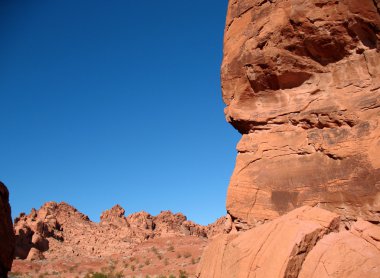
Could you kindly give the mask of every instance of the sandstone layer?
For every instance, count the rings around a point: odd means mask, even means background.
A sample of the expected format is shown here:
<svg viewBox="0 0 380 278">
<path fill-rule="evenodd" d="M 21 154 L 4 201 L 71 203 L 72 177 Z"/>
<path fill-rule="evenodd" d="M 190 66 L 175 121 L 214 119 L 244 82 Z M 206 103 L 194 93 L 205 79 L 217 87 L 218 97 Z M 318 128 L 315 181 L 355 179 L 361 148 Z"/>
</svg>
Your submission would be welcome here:
<svg viewBox="0 0 380 278">
<path fill-rule="evenodd" d="M 307 0 L 230 0 L 224 37 L 224 56 L 221 73 L 226 119 L 243 135 L 237 147 L 238 152 L 235 169 L 228 189 L 227 210 L 234 220 L 237 229 L 246 229 L 260 222 L 275 218 L 302 205 L 318 206 L 351 218 L 359 217 L 376 223 L 380 222 L 380 72 L 380 2 L 376 0 Z"/>
<path fill-rule="evenodd" d="M 274 220 L 244 232 L 221 235 L 215 239 L 204 251 L 198 270 L 197 277 L 202 278 L 250 278 L 285 277 L 289 278 L 330 277 L 338 278 L 347 277 L 380 277 L 380 227 L 363 220 L 352 223 L 344 223 L 338 214 L 321 209 L 305 206 L 296 209 L 289 213 Z"/>
<path fill-rule="evenodd" d="M 13 259 L 15 244 L 15 238 L 12 221 L 11 214 L 11 208 L 9 202 L 9 192 L 5 185 L 0 181 L 0 278 L 7 277 L 7 273 L 11 268 Z"/>
<path fill-rule="evenodd" d="M 129 255 L 136 246 L 150 239 L 181 237 L 189 236 L 208 239 L 224 231 L 227 222 L 224 217 L 209 226 L 202 226 L 190 221 L 181 213 L 174 214 L 169 211 L 163 211 L 158 216 L 153 216 L 145 212 L 140 212 L 125 216 L 125 210 L 118 205 L 102 213 L 100 223 L 93 222 L 85 215 L 81 213 L 71 206 L 65 203 L 48 202 L 38 210 L 33 209 L 29 215 L 22 214 L 15 219 L 16 246 L 15 257 L 21 259 L 33 260 L 65 258 L 75 257 L 88 258 L 94 258 Z"/>
</svg>

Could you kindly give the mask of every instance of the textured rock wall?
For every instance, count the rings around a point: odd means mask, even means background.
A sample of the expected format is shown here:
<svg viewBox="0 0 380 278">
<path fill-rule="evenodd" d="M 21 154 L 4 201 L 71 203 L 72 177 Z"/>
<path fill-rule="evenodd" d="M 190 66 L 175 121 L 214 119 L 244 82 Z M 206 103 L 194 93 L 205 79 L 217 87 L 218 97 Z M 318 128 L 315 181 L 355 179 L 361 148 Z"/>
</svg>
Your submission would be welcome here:
<svg viewBox="0 0 380 278">
<path fill-rule="evenodd" d="M 332 278 L 357 277 L 375 278 L 380 277 L 380 227 L 365 221 L 359 221 L 351 223 L 342 222 L 339 215 L 319 208 L 305 206 L 296 209 L 289 213 L 274 220 L 244 232 L 221 235 L 213 240 L 204 251 L 197 273 L 198 278 L 241 278 L 254 277 L 258 278 L 279 277 L 294 278 L 298 277 L 303 278 L 315 277 L 321 278 L 328 277 Z"/>
<path fill-rule="evenodd" d="M 1 181 L 0 184 L 0 278 L 7 277 L 7 273 L 10 271 L 12 264 L 15 245 L 15 238 L 11 216 L 11 208 L 9 202 L 9 191 Z"/>
<path fill-rule="evenodd" d="M 221 75 L 226 119 L 243 135 L 237 147 L 238 152 L 235 169 L 228 189 L 227 210 L 234 220 L 236 229 L 246 229 L 260 222 L 272 219 L 302 205 L 318 206 L 352 218 L 360 217 L 375 222 L 380 222 L 380 53 L 380 1 L 376 0 L 230 0 L 225 30 L 224 55 Z"/>
</svg>

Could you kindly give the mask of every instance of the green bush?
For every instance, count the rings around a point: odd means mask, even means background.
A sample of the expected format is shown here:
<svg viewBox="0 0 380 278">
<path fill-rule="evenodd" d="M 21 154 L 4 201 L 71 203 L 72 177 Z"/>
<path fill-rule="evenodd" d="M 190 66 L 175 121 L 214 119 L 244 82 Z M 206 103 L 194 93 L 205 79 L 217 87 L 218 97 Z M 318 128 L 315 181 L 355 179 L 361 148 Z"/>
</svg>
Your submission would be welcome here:
<svg viewBox="0 0 380 278">
<path fill-rule="evenodd" d="M 109 278 L 109 276 L 103 273 L 102 273 L 97 272 L 93 274 L 89 277 L 92 278 Z"/>
<path fill-rule="evenodd" d="M 179 278 L 188 278 L 188 275 L 186 271 L 180 270 L 179 273 Z"/>
</svg>

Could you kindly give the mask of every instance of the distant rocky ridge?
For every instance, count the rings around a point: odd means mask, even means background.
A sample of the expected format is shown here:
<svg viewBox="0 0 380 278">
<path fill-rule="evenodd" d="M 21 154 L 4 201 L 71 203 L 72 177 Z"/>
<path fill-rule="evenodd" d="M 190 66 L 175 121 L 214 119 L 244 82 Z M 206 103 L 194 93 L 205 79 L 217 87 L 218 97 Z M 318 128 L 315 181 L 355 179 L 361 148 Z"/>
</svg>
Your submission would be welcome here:
<svg viewBox="0 0 380 278">
<path fill-rule="evenodd" d="M 258 224 L 273 219 L 303 205 L 318 206 L 352 219 L 359 217 L 375 223 L 380 223 L 380 20 L 380 2 L 376 0 L 230 0 L 226 22 L 224 42 L 224 55 L 221 74 L 226 119 L 243 135 L 237 146 L 238 153 L 227 196 L 227 209 L 233 220 L 236 229 L 245 230 Z"/>
<path fill-rule="evenodd" d="M 9 192 L 6 186 L 0 181 L 0 278 L 6 278 L 8 272 L 11 268 L 13 259 L 15 244 L 15 238 L 12 221 L 11 214 L 11 208 L 9 202 Z"/>
<path fill-rule="evenodd" d="M 119 204 L 102 213 L 100 223 L 93 222 L 85 215 L 66 203 L 47 202 L 38 210 L 32 209 L 29 215 L 23 213 L 15 219 L 16 246 L 15 257 L 20 259 L 35 260 L 59 258 L 63 256 L 67 258 L 72 257 L 98 258 L 107 256 L 128 254 L 133 247 L 149 239 L 164 237 L 185 236 L 191 236 L 209 238 L 221 233 L 228 228 L 224 217 L 218 220 L 213 224 L 206 226 L 202 226 L 190 221 L 181 213 L 174 214 L 169 211 L 162 211 L 157 217 L 145 212 L 140 212 L 125 216 L 125 211 Z"/>
</svg>

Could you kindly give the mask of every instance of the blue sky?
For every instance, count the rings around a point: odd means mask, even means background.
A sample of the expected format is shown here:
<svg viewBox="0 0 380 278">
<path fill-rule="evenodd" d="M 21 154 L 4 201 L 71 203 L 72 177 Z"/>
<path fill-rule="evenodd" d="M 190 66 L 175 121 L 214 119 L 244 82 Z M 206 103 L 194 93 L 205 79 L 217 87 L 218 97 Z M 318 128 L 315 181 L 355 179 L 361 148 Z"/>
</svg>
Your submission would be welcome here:
<svg viewBox="0 0 380 278">
<path fill-rule="evenodd" d="M 82 0 L 39 0 L 0 0 L 0 109 L 1 143 L 0 178 L 8 187 L 11 193 L 11 203 L 14 217 L 23 211 L 29 212 L 32 207 L 39 208 L 45 201 L 67 201 L 97 222 L 101 212 L 119 203 L 130 213 L 143 210 L 156 215 L 162 210 L 182 211 L 190 219 L 203 224 L 209 223 L 225 213 L 225 195 L 236 156 L 235 145 L 240 136 L 224 119 L 219 76 L 227 1 L 213 0 L 174 1 Z"/>
</svg>

